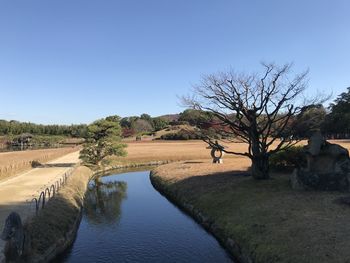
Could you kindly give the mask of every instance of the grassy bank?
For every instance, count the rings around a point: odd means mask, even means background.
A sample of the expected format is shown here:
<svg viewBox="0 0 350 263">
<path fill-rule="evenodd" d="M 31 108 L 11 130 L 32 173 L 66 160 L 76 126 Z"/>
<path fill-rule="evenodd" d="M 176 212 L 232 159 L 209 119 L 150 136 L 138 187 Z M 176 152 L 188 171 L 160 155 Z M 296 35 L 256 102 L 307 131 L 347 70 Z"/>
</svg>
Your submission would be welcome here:
<svg viewBox="0 0 350 263">
<path fill-rule="evenodd" d="M 47 203 L 44 209 L 40 210 L 39 214 L 26 224 L 28 236 L 29 234 L 31 242 L 28 262 L 47 262 L 52 259 L 58 254 L 64 251 L 73 241 L 80 222 L 82 205 L 88 182 L 92 174 L 91 170 L 82 166 L 76 169 L 70 177 L 67 184 L 59 193 Z"/>
<path fill-rule="evenodd" d="M 272 179 L 267 181 L 255 181 L 250 177 L 244 175 L 249 165 L 249 161 L 237 159 L 216 166 L 208 161 L 173 163 L 156 168 L 151 175 L 151 179 L 155 187 L 193 216 L 214 234 L 227 249 L 242 262 L 264 262 L 327 263 L 331 262 L 338 263 L 350 262 L 350 228 L 348 223 L 350 216 L 350 206 L 339 204 L 334 200 L 347 195 L 337 192 L 298 192 L 290 189 L 288 176 L 284 174 L 273 174 Z"/>
</svg>

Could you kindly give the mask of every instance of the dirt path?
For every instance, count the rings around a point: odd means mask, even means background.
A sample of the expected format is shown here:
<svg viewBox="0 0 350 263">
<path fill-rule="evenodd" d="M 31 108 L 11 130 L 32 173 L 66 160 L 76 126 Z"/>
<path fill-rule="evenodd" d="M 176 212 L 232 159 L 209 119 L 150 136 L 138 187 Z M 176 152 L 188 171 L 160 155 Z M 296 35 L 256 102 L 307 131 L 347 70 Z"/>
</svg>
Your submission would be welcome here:
<svg viewBox="0 0 350 263">
<path fill-rule="evenodd" d="M 39 193 L 47 187 L 51 185 L 73 166 L 79 162 L 79 152 L 77 151 L 56 159 L 45 164 L 44 167 L 36 168 L 0 183 L 0 231 L 2 231 L 6 218 L 12 210 L 19 213 L 23 221 L 35 212 L 35 205 L 31 206 L 29 202 L 34 197 L 38 197 Z M 0 263 L 3 255 L 2 250 L 3 250 L 4 242 L 0 239 Z"/>
</svg>

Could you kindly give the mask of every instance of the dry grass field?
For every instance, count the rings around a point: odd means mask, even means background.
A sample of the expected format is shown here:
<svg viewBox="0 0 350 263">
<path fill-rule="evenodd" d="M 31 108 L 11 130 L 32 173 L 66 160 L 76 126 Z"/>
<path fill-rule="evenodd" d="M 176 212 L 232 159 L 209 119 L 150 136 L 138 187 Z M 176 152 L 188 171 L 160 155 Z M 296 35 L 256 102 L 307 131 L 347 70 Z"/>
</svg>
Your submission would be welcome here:
<svg viewBox="0 0 350 263">
<path fill-rule="evenodd" d="M 128 153 L 126 157 L 112 157 L 113 162 L 128 163 L 146 162 L 153 161 L 176 161 L 187 160 L 206 159 L 210 159 L 210 149 L 207 149 L 207 144 L 201 141 L 194 140 L 192 141 L 152 141 L 130 142 L 127 143 L 128 147 L 126 149 Z M 228 145 L 230 149 L 243 152 L 247 149 L 247 145 L 243 143 L 232 143 Z M 224 158 L 225 159 L 237 158 L 237 156 L 225 155 Z"/>
<path fill-rule="evenodd" d="M 126 149 L 128 153 L 126 157 L 115 157 L 109 158 L 116 163 L 132 163 L 154 161 L 178 161 L 187 160 L 210 159 L 210 149 L 207 149 L 207 144 L 204 142 L 199 140 L 179 141 L 161 141 L 158 140 L 154 141 L 138 141 L 126 142 L 128 147 Z M 245 152 L 247 149 L 247 144 L 243 143 L 228 143 L 223 145 L 228 146 L 228 150 L 239 152 Z M 336 141 L 328 141 L 333 143 L 337 143 L 350 150 L 350 140 L 340 140 Z M 242 157 L 227 154 L 223 156 L 224 161 L 238 158 L 242 159 Z M 306 144 L 304 140 L 301 144 Z"/>
<path fill-rule="evenodd" d="M 75 147 L 66 148 L 49 149 L 35 150 L 17 151 L 13 152 L 8 152 L 0 153 L 0 180 L 17 174 L 24 171 L 32 168 L 32 162 L 35 161 L 42 163 L 52 160 L 77 150 L 79 149 Z"/>
<path fill-rule="evenodd" d="M 207 144 L 199 140 L 181 141 L 137 141 L 127 142 L 128 147 L 126 149 L 129 154 L 125 157 L 109 157 L 113 164 L 138 163 L 157 161 L 172 161 L 195 160 L 207 160 L 210 164 L 210 149 L 207 148 Z M 32 150 L 17 152 L 12 152 L 0 153 L 0 180 L 7 177 L 31 168 L 31 162 L 34 160 L 40 162 L 46 162 L 59 157 L 76 150 L 76 148 L 60 148 L 58 149 Z M 243 152 L 247 150 L 247 144 L 243 143 L 229 143 L 224 145 L 227 146 L 229 150 L 233 150 L 239 152 Z M 223 158 L 225 163 L 233 163 L 229 160 L 244 160 L 244 163 L 250 164 L 249 160 L 238 156 L 225 154 Z M 350 140 L 343 140 L 341 141 L 334 141 L 349 149 L 350 149 Z"/>
</svg>

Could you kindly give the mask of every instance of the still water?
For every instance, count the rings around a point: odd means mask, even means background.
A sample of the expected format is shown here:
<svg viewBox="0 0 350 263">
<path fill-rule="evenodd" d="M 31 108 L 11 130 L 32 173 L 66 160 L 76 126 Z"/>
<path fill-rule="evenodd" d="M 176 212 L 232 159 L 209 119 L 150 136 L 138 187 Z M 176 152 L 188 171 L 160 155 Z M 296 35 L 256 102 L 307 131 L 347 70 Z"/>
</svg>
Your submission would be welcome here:
<svg viewBox="0 0 350 263">
<path fill-rule="evenodd" d="M 90 182 L 86 197 L 82 220 L 73 246 L 60 258 L 56 262 L 169 262 L 232 262 L 229 256 L 213 237 L 194 221 L 157 192 L 150 183 L 149 171 L 142 171 L 104 176 Z"/>
</svg>

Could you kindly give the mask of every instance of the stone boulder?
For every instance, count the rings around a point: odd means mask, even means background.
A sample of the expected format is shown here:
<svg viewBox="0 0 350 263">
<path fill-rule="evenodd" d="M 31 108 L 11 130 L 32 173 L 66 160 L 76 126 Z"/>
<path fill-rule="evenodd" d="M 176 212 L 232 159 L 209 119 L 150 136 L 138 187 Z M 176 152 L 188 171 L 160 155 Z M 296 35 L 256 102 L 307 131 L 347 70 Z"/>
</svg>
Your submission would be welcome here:
<svg viewBox="0 0 350 263">
<path fill-rule="evenodd" d="M 306 190 L 314 189 L 315 190 L 327 190 L 331 191 L 335 190 L 346 191 L 350 191 L 350 159 L 348 150 L 337 144 L 333 144 L 328 142 L 322 137 L 320 133 L 315 133 L 310 139 L 307 146 L 304 147 L 304 153 L 306 156 L 307 163 L 306 167 L 299 167 L 294 170 L 291 176 L 291 184 L 293 189 Z"/>
</svg>

